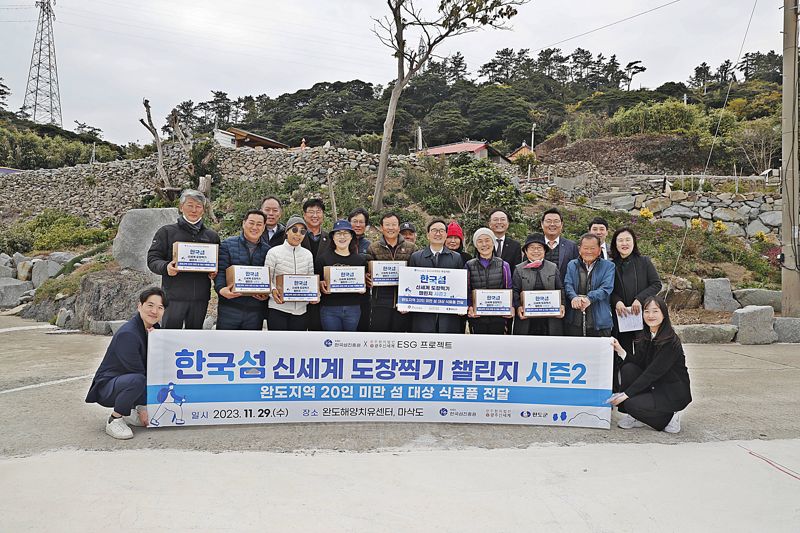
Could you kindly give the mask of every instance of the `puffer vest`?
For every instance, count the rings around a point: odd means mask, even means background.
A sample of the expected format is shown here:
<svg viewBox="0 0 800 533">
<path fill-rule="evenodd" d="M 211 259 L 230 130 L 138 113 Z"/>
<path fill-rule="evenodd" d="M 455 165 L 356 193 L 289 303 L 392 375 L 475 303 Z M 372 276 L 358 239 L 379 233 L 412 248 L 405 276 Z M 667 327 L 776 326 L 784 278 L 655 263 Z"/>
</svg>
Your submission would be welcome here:
<svg viewBox="0 0 800 533">
<path fill-rule="evenodd" d="M 479 257 L 469 260 L 466 265 L 470 276 L 470 285 L 472 289 L 500 289 L 504 288 L 503 264 L 504 262 L 501 258 L 494 256 L 486 269 L 481 265 Z"/>
</svg>

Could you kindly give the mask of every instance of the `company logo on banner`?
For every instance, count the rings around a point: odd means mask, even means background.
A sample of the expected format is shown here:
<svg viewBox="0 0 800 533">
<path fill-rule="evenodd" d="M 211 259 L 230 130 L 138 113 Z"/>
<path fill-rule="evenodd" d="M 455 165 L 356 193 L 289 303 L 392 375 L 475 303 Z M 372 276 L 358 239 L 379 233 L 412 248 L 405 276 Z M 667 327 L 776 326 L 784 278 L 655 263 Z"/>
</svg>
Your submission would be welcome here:
<svg viewBox="0 0 800 533">
<path fill-rule="evenodd" d="M 296 332 L 156 330 L 149 335 L 147 408 L 154 427 L 185 425 L 296 422 L 377 421 L 457 422 L 552 425 L 609 428 L 611 409 L 604 401 L 611 395 L 612 351 L 607 338 L 505 336 L 500 343 L 497 336 L 469 335 L 366 333 Z"/>
</svg>

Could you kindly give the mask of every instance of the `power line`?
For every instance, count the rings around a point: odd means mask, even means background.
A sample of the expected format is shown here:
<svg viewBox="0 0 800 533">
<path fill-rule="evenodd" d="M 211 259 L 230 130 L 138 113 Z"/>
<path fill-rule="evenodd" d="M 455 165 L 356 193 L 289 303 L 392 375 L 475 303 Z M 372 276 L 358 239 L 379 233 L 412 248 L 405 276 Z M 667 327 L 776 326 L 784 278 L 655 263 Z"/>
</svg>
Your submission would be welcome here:
<svg viewBox="0 0 800 533">
<path fill-rule="evenodd" d="M 702 175 L 705 176 L 709 167 L 716 140 L 719 134 L 720 126 L 725 108 L 727 105 L 731 89 L 735 79 L 732 76 L 727 90 L 723 105 L 719 112 L 719 117 L 705 167 Z M 752 21 L 754 13 L 758 4 L 758 0 L 754 0 L 754 2 L 739 50 L 736 63 L 740 61 Z M 683 251 L 690 227 L 687 223 L 672 274 L 674 278 Z M 667 291 L 669 293 L 670 286 Z"/>
<path fill-rule="evenodd" d="M 639 17 L 679 2 L 681 0 L 674 0 L 655 7 L 618 20 L 565 39 L 556 42 L 541 48 L 533 50 L 533 52 L 537 52 L 590 34 L 613 26 L 632 19 Z"/>
</svg>

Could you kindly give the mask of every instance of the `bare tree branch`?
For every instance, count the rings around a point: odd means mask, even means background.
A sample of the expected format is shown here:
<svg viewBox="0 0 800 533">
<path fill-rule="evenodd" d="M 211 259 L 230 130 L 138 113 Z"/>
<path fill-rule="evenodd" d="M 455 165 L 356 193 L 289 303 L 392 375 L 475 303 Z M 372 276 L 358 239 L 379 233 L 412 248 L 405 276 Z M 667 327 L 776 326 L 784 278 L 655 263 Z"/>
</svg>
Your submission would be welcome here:
<svg viewBox="0 0 800 533">
<path fill-rule="evenodd" d="M 138 120 L 153 136 L 157 151 L 157 162 L 156 166 L 158 179 L 156 181 L 156 192 L 165 199 L 168 199 L 168 195 L 164 190 L 173 188 L 164 166 L 164 161 L 163 148 L 161 140 L 157 130 L 153 123 L 151 115 L 151 109 L 148 98 L 143 98 L 143 106 L 145 107 L 147 122 L 143 119 Z"/>
</svg>

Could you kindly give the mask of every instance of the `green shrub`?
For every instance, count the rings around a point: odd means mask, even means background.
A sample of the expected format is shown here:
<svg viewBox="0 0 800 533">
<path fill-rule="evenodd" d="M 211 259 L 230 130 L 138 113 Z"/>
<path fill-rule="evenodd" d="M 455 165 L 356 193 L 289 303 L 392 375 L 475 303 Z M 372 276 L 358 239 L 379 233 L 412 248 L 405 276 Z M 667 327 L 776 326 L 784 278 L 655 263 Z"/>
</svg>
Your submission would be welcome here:
<svg viewBox="0 0 800 533">
<path fill-rule="evenodd" d="M 16 224 L 10 226 L 0 225 L 0 252 L 12 255 L 17 252 L 24 253 L 33 249 L 33 237 L 22 225 Z"/>
<path fill-rule="evenodd" d="M 47 209 L 31 220 L 17 223 L 6 230 L 0 230 L 0 248 L 8 253 L 16 251 L 23 252 L 33 249 L 54 251 L 67 249 L 77 246 L 101 243 L 111 239 L 115 233 L 114 229 L 88 227 L 85 219 L 56 210 Z"/>
</svg>

